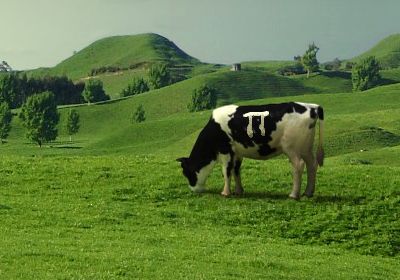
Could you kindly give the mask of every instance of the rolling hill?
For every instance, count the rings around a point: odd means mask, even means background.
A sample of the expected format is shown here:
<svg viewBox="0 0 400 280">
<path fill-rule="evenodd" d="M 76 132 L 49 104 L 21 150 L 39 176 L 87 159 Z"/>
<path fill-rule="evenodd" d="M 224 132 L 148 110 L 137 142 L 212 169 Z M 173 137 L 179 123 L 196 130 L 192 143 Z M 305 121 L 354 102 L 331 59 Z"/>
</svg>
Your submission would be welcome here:
<svg viewBox="0 0 400 280">
<path fill-rule="evenodd" d="M 161 35 L 150 33 L 145 34 L 107 37 L 96 41 L 58 64 L 54 68 L 31 70 L 30 75 L 65 75 L 74 80 L 88 76 L 92 69 L 97 69 L 101 67 L 116 67 L 124 69 L 134 69 L 146 64 L 157 62 L 163 62 L 172 65 L 195 65 L 200 64 L 199 60 L 188 55 L 171 41 Z"/>
<path fill-rule="evenodd" d="M 400 67 L 400 34 L 395 34 L 385 38 L 379 42 L 373 47 L 369 50 L 362 54 L 350 60 L 356 62 L 369 56 L 375 56 L 378 60 L 383 68 L 393 68 Z"/>
</svg>

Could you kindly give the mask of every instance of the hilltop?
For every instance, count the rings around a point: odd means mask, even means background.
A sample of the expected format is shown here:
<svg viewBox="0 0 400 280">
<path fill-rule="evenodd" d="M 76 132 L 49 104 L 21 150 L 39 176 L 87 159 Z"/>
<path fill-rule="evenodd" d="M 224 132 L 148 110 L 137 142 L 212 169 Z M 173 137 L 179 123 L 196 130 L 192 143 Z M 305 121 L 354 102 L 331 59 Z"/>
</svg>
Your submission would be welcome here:
<svg viewBox="0 0 400 280">
<path fill-rule="evenodd" d="M 396 34 L 388 36 L 379 42 L 373 47 L 367 51 L 360 55 L 350 60 L 356 62 L 369 56 L 375 56 L 378 60 L 383 68 L 393 68 L 400 67 L 400 34 Z"/>
<path fill-rule="evenodd" d="M 181 65 L 193 65 L 200 64 L 199 60 L 187 54 L 171 41 L 160 35 L 152 33 L 144 34 L 107 37 L 94 42 L 58 64 L 52 68 L 33 70 L 29 72 L 33 75 L 65 75 L 74 80 L 88 76 L 93 70 L 105 67 L 113 68 L 114 71 L 119 69 L 123 70 L 140 68 L 142 66 L 150 63 L 159 62 L 167 63 L 172 66 Z"/>
</svg>

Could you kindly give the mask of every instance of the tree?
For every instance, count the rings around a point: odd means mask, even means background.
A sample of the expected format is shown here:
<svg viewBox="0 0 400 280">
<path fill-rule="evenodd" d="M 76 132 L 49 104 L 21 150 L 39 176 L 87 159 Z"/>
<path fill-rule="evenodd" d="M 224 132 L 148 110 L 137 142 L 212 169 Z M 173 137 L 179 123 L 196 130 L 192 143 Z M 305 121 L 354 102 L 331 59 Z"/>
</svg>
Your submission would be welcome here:
<svg viewBox="0 0 400 280">
<path fill-rule="evenodd" d="M 304 67 L 307 71 L 307 78 L 308 78 L 310 73 L 313 72 L 318 71 L 319 67 L 319 64 L 317 60 L 316 55 L 319 50 L 319 48 L 313 43 L 311 44 L 310 44 L 308 48 L 304 54 L 301 58 L 301 61 Z"/>
<path fill-rule="evenodd" d="M 363 60 L 353 66 L 352 71 L 352 77 L 353 91 L 361 91 L 366 90 L 375 86 L 380 82 L 381 78 L 379 71 L 380 68 L 379 63 L 374 56 L 369 56 Z"/>
<path fill-rule="evenodd" d="M 120 95 L 121 95 L 121 97 L 129 96 L 138 94 L 149 91 L 149 88 L 147 82 L 142 78 L 134 78 L 134 79 L 131 84 L 129 84 L 127 88 L 123 89 Z"/>
<path fill-rule="evenodd" d="M 89 79 L 89 80 L 86 84 L 84 89 L 82 93 L 82 95 L 85 101 L 90 105 L 91 104 L 89 103 L 109 100 L 110 98 L 105 92 L 103 88 L 103 84 L 101 80 L 93 79 Z"/>
<path fill-rule="evenodd" d="M 217 99 L 217 91 L 213 88 L 206 85 L 203 85 L 193 91 L 191 101 L 187 106 L 190 112 L 205 110 L 214 108 L 216 107 Z"/>
<path fill-rule="evenodd" d="M 73 109 L 70 109 L 67 116 L 66 127 L 67 134 L 70 136 L 70 142 L 72 142 L 72 135 L 76 134 L 79 130 L 80 126 L 80 117 L 77 111 Z"/>
<path fill-rule="evenodd" d="M 57 125 L 59 121 L 59 113 L 57 112 L 57 108 L 54 94 L 50 92 L 43 92 L 43 93 L 30 96 L 23 105 L 19 116 L 22 122 L 23 126 L 25 126 L 27 130 L 26 134 L 27 138 L 37 143 L 41 147 L 43 143 L 55 140 L 58 134 Z"/>
<path fill-rule="evenodd" d="M 0 105 L 0 140 L 3 145 L 3 140 L 7 138 L 11 127 L 12 114 L 8 104 L 5 102 L 1 102 Z"/>
<path fill-rule="evenodd" d="M 155 64 L 150 67 L 149 72 L 149 83 L 151 88 L 153 89 L 157 89 L 166 86 L 170 84 L 171 80 L 170 74 L 165 64 Z"/>
<path fill-rule="evenodd" d="M 145 116 L 145 112 L 144 108 L 142 104 L 140 104 L 137 108 L 133 115 L 133 118 L 132 118 L 134 122 L 141 123 L 139 122 L 144 122 L 146 118 Z"/>
</svg>

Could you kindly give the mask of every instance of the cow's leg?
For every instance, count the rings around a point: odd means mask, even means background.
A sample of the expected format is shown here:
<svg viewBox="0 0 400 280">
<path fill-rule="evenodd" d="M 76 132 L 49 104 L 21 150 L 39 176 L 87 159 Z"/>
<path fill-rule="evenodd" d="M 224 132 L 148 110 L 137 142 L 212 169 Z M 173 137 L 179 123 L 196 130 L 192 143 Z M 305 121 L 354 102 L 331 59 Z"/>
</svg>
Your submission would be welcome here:
<svg viewBox="0 0 400 280">
<path fill-rule="evenodd" d="M 241 182 L 240 170 L 242 162 L 242 159 L 237 157 L 234 163 L 234 170 L 235 188 L 235 194 L 238 195 L 242 195 L 244 190 Z"/>
<path fill-rule="evenodd" d="M 234 159 L 232 155 L 228 154 L 223 154 L 219 156 L 222 164 L 222 171 L 224 178 L 224 187 L 222 192 L 220 193 L 224 196 L 229 196 L 231 193 L 230 188 L 230 184 L 232 172 L 234 164 Z"/>
<path fill-rule="evenodd" d="M 298 200 L 300 197 L 300 191 L 302 174 L 304 169 L 304 161 L 299 156 L 295 155 L 290 155 L 289 157 L 292 164 L 293 180 L 293 188 L 291 194 L 288 196 L 293 199 Z"/>
<path fill-rule="evenodd" d="M 316 176 L 317 168 L 317 163 L 312 153 L 312 151 L 309 152 L 311 153 L 307 153 L 303 158 L 306 164 L 307 170 L 307 187 L 304 193 L 304 195 L 308 197 L 312 197 L 314 193 L 315 189 Z"/>
</svg>

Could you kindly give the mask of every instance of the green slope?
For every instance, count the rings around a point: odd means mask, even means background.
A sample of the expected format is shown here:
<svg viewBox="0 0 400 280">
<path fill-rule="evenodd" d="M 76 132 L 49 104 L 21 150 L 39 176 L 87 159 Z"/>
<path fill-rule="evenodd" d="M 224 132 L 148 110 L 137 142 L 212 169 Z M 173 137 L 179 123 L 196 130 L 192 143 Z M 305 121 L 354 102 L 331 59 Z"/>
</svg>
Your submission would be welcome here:
<svg viewBox="0 0 400 280">
<path fill-rule="evenodd" d="M 375 56 L 378 60 L 383 68 L 393 68 L 400 67 L 400 34 L 395 34 L 385 38 L 376 44 L 376 45 L 366 52 L 352 59 L 351 60 L 356 62 L 369 56 Z"/>
<path fill-rule="evenodd" d="M 76 79 L 88 76 L 91 70 L 100 67 L 114 66 L 124 68 L 135 68 L 139 67 L 143 64 L 155 62 L 163 62 L 174 65 L 188 64 L 191 65 L 200 63 L 198 60 L 188 55 L 178 47 L 171 41 L 164 37 L 153 33 L 145 34 L 123 36 L 115 36 L 102 39 L 96 41 L 54 67 L 49 69 L 40 69 L 30 72 L 33 75 L 41 75 L 45 74 L 56 75 L 66 75 L 72 79 Z"/>
<path fill-rule="evenodd" d="M 85 153 L 132 152 L 142 154 L 157 153 L 163 150 L 170 154 L 188 153 L 198 132 L 210 116 L 210 111 L 191 114 L 187 112 L 186 106 L 189 102 L 192 88 L 203 83 L 203 79 L 208 75 L 203 75 L 159 90 L 117 101 L 91 106 L 83 105 L 76 108 L 81 116 L 82 124 L 80 132 L 76 135 L 74 144 L 63 143 L 55 144 L 78 149 L 72 149 L 71 153 Z M 398 125 L 400 113 L 397 105 L 400 101 L 400 83 L 376 88 L 363 93 L 322 94 L 277 97 L 270 92 L 265 92 L 264 99 L 250 100 L 246 104 L 255 104 L 279 102 L 291 100 L 316 103 L 323 105 L 327 114 L 326 137 L 327 154 L 331 156 L 346 153 L 355 152 L 362 149 L 367 150 L 400 144 L 400 129 Z M 26 153 L 37 151 L 36 147 L 27 145 L 18 119 L 14 117 L 13 126 L 8 143 L 2 146 L 3 152 L 8 153 Z M 146 121 L 140 124 L 132 123 L 131 116 L 139 104 L 143 104 L 146 112 Z M 65 151 L 58 149 L 49 149 L 44 153 L 64 153 Z M 64 141 L 68 138 L 62 130 L 60 140 Z M 60 109 L 64 119 L 68 108 Z M 231 99 L 238 99 L 241 95 L 235 96 Z"/>
</svg>

